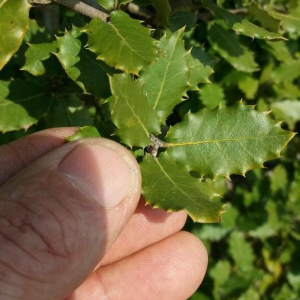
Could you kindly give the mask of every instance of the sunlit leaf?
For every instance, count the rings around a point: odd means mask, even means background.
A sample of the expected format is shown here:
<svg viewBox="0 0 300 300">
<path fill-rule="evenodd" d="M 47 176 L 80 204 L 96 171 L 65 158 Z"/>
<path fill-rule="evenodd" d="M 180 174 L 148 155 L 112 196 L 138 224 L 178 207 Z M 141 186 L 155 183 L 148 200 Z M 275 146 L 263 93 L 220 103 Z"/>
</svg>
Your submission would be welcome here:
<svg viewBox="0 0 300 300">
<path fill-rule="evenodd" d="M 218 202 L 214 202 L 213 197 L 218 195 L 206 184 L 191 176 L 184 167 L 180 166 L 177 164 L 165 154 L 161 154 L 159 158 L 154 158 L 150 155 L 146 155 L 141 164 L 140 163 L 142 173 L 143 183 L 142 193 L 147 203 L 152 205 L 157 208 L 162 208 L 168 211 L 175 211 L 186 210 L 187 212 L 194 221 L 199 222 L 211 223 L 221 221 L 220 216 L 223 211 L 223 205 Z"/>
<path fill-rule="evenodd" d="M 0 0 L 0 30 L 1 34 L 0 45 L 0 71 L 9 60 L 12 56 L 19 48 L 22 42 L 27 29 L 28 29 L 29 19 L 29 10 L 30 6 L 28 0 Z"/>
<path fill-rule="evenodd" d="M 155 62 L 159 54 L 159 51 L 157 47 L 157 41 L 150 36 L 150 30 L 141 25 L 140 21 L 132 19 L 125 13 L 121 11 L 113 11 L 110 15 L 110 22 L 106 23 L 99 19 L 94 19 L 86 26 L 84 31 L 88 36 L 88 42 L 89 50 L 95 53 L 98 59 L 103 61 L 109 65 L 126 72 L 138 75 L 141 70 Z"/>
<path fill-rule="evenodd" d="M 295 134 L 281 129 L 280 124 L 270 119 L 267 114 L 256 111 L 250 106 L 246 106 L 241 103 L 228 108 L 217 108 L 213 110 L 204 109 L 196 113 L 188 113 L 185 117 L 182 122 L 171 128 L 167 136 L 167 151 L 171 157 L 181 164 L 188 165 L 190 169 L 199 172 L 200 176 L 209 175 L 213 177 L 223 176 L 227 177 L 231 174 L 244 174 L 249 170 L 255 168 L 261 168 L 265 161 L 280 157 L 280 152 Z"/>
</svg>

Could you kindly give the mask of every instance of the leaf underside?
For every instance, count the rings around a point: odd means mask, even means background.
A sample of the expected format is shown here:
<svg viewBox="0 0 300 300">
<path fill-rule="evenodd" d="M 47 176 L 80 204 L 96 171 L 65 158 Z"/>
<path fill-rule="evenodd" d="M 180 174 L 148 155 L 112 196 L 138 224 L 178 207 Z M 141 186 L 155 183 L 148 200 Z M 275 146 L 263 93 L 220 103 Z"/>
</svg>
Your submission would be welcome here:
<svg viewBox="0 0 300 300">
<path fill-rule="evenodd" d="M 219 222 L 221 213 L 224 212 L 223 207 L 224 205 L 218 202 L 213 201 L 212 198 L 218 195 L 205 183 L 196 178 L 192 177 L 185 168 L 177 164 L 164 153 L 158 158 L 154 158 L 149 154 L 144 157 L 143 162 L 140 164 L 143 180 L 142 194 L 145 199 L 147 204 L 151 204 L 156 208 L 161 208 L 171 212 L 179 211 L 185 209 L 193 220 L 196 222 L 208 223 Z"/>
<path fill-rule="evenodd" d="M 128 73 L 132 73 L 138 75 L 140 71 L 155 62 L 159 54 L 159 50 L 157 47 L 157 41 L 150 36 L 150 30 L 141 25 L 141 22 L 131 18 L 125 13 L 121 11 L 113 11 L 110 15 L 110 22 L 106 23 L 99 19 L 94 19 L 85 27 L 84 31 L 88 37 L 88 44 L 89 50 L 95 53 L 98 59 L 103 61 L 109 65 Z"/>
<path fill-rule="evenodd" d="M 232 174 L 239 174 L 244 175 L 248 170 L 256 168 L 262 168 L 265 161 L 280 157 L 280 152 L 292 138 L 295 134 L 281 129 L 280 124 L 268 117 L 266 113 L 262 113 L 255 111 L 253 107 L 244 105 L 240 103 L 228 108 L 217 108 L 213 110 L 204 109 L 194 114 L 188 113 L 180 124 L 176 125 L 170 129 L 166 137 L 169 156 L 182 165 L 187 165 L 189 169 L 198 172 L 201 176 L 208 175 L 214 178 L 221 176 L 228 177 Z"/>
</svg>

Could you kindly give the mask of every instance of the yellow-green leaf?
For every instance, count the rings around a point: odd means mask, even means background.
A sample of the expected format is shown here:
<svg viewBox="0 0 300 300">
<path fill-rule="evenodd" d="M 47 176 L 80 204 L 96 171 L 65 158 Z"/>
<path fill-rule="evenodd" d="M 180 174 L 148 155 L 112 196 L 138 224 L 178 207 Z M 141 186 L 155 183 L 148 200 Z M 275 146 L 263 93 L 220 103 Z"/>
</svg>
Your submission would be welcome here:
<svg viewBox="0 0 300 300">
<path fill-rule="evenodd" d="M 30 6 L 28 0 L 0 0 L 0 71 L 10 59 L 14 53 L 18 50 L 23 40 L 25 34 L 28 28 L 29 20 L 29 10 Z"/>
</svg>

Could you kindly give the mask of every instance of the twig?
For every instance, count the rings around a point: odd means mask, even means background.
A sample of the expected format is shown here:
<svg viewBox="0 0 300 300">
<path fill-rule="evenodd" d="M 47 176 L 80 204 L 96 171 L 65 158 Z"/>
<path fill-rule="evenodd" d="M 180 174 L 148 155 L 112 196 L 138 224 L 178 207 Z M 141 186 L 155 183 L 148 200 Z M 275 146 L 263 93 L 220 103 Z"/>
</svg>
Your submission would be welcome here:
<svg viewBox="0 0 300 300">
<path fill-rule="evenodd" d="M 138 6 L 138 5 L 131 3 L 130 2 L 127 6 L 128 11 L 133 14 L 149 19 L 150 18 L 154 15 L 152 11 L 146 8 Z"/>
<path fill-rule="evenodd" d="M 154 157 L 156 157 L 158 153 L 158 149 L 162 147 L 163 148 L 167 147 L 166 146 L 166 143 L 162 141 L 153 135 L 151 134 L 150 133 L 149 137 L 151 141 L 153 144 L 147 148 L 147 152 L 151 154 Z"/>
<path fill-rule="evenodd" d="M 109 16 L 108 14 L 95 7 L 94 1 L 88 0 L 82 0 L 84 1 L 76 0 L 28 0 L 30 4 L 37 5 L 46 5 L 51 4 L 54 2 L 61 5 L 87 16 L 91 18 L 97 18 L 102 20 L 106 22 L 108 20 Z"/>
</svg>

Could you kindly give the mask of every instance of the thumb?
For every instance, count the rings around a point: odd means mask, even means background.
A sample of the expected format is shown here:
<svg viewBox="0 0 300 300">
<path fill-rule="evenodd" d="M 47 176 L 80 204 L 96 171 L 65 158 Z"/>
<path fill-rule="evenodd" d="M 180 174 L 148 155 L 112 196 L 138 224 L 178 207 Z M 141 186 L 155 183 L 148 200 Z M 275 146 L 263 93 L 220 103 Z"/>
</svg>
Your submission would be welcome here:
<svg viewBox="0 0 300 300">
<path fill-rule="evenodd" d="M 112 141 L 101 139 L 85 139 L 73 143 L 67 144 L 50 153 L 23 170 L 0 188 L 0 299 L 61 300 L 81 284 L 98 263 L 116 239 L 128 221 L 135 209 L 140 196 L 141 179 L 138 166 L 134 158 L 126 149 Z"/>
</svg>

